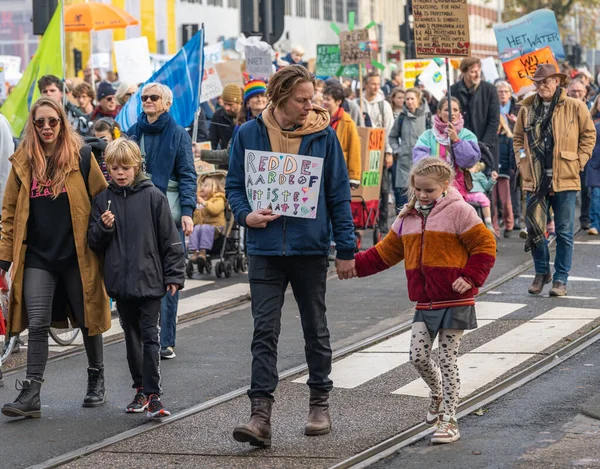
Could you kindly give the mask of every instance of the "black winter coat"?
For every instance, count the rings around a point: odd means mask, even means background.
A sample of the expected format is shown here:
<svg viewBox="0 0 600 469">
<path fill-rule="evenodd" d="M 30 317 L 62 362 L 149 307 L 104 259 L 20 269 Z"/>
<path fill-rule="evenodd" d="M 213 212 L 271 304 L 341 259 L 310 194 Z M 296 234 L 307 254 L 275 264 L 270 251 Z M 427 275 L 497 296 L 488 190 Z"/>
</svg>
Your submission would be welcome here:
<svg viewBox="0 0 600 469">
<path fill-rule="evenodd" d="M 91 249 L 100 255 L 104 255 L 104 275 L 106 290 L 110 297 L 116 299 L 144 299 L 161 298 L 165 295 L 167 284 L 176 284 L 182 289 L 184 285 L 184 254 L 182 242 L 173 220 L 166 196 L 145 176 L 138 177 L 132 186 L 119 187 L 115 181 L 111 181 L 108 188 L 96 196 L 93 200 L 88 232 L 88 242 Z M 107 228 L 101 220 L 101 216 L 107 209 L 109 200 L 111 201 L 110 210 L 115 215 L 115 222 L 111 228 Z"/>
<path fill-rule="evenodd" d="M 495 159 L 498 160 L 498 142 L 497 135 L 499 124 L 500 114 L 498 94 L 495 86 L 489 83 L 482 81 L 475 90 L 469 90 L 462 79 L 451 87 L 451 95 L 459 100 L 465 122 L 464 127 L 472 131 L 476 136 L 479 142 L 483 142 L 490 150 Z"/>
<path fill-rule="evenodd" d="M 234 119 L 227 115 L 224 108 L 221 108 L 214 113 L 209 130 L 209 138 L 213 151 L 219 148 L 226 149 L 231 138 L 235 127 Z"/>
</svg>

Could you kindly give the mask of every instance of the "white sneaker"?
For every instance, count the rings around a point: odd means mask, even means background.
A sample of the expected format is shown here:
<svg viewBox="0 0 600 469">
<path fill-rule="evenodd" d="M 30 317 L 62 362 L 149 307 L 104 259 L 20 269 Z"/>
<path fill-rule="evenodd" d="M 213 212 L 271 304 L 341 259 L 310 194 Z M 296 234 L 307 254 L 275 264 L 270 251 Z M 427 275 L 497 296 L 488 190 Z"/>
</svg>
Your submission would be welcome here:
<svg viewBox="0 0 600 469">
<path fill-rule="evenodd" d="M 447 415 L 443 415 L 440 419 L 438 423 L 438 427 L 433 435 L 431 440 L 432 444 L 445 444 L 454 442 L 460 439 L 460 434 L 457 423 L 456 419 Z"/>
<path fill-rule="evenodd" d="M 431 395 L 430 405 L 429 405 L 425 421 L 427 425 L 432 425 L 437 423 L 439 419 L 440 415 L 440 411 L 442 404 L 442 397 Z"/>
</svg>

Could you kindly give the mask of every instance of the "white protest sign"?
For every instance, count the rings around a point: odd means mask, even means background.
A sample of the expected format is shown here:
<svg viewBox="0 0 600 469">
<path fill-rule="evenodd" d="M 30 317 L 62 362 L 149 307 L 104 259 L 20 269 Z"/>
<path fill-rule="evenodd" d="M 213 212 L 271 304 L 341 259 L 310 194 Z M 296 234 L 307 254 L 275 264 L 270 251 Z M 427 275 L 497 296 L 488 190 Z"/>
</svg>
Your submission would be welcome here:
<svg viewBox="0 0 600 469">
<path fill-rule="evenodd" d="M 425 86 L 426 89 L 439 101 L 444 97 L 447 88 L 445 68 L 438 66 L 436 62 L 432 60 L 419 76 L 419 83 Z"/>
<path fill-rule="evenodd" d="M 273 213 L 288 216 L 312 219 L 316 219 L 321 182 L 324 158 L 310 156 L 285 154 L 252 150 L 245 150 L 245 175 L 248 200 L 253 210 L 264 208 L 271 208 Z"/>
<path fill-rule="evenodd" d="M 161 68 L 170 60 L 174 57 L 174 55 L 158 54 L 150 54 L 150 60 L 152 72 L 153 73 L 157 71 Z"/>
<path fill-rule="evenodd" d="M 272 57 L 271 50 L 263 47 L 260 45 L 250 45 L 245 47 L 246 59 L 246 72 L 254 78 L 269 78 L 273 73 Z"/>
<path fill-rule="evenodd" d="M 92 67 L 95 69 L 106 69 L 110 68 L 110 54 L 103 52 L 101 53 L 94 53 L 92 56 Z"/>
<path fill-rule="evenodd" d="M 481 70 L 485 76 L 485 80 L 490 83 L 494 83 L 499 77 L 498 70 L 494 61 L 494 57 L 488 57 L 481 60 Z"/>
<path fill-rule="evenodd" d="M 215 98 L 219 96 L 223 93 L 223 86 L 220 79 L 215 65 L 209 62 L 205 62 L 204 68 L 204 72 L 202 84 L 202 90 L 200 102 L 204 102 Z"/>
<path fill-rule="evenodd" d="M 117 68 L 120 80 L 124 82 L 140 83 L 144 83 L 151 77 L 152 73 L 147 37 L 143 36 L 136 38 L 114 42 L 114 49 Z"/>
<path fill-rule="evenodd" d="M 22 59 L 18 56 L 0 55 L 0 61 L 4 66 L 5 73 L 8 75 L 12 75 L 20 73 Z"/>
<path fill-rule="evenodd" d="M 205 61 L 216 63 L 220 62 L 224 59 L 222 58 L 223 52 L 223 42 L 218 42 L 218 43 L 210 45 L 204 47 L 204 55 Z"/>
<path fill-rule="evenodd" d="M 0 101 L 4 101 L 6 99 L 7 95 L 6 81 L 5 74 L 5 68 L 4 64 L 0 63 Z"/>
</svg>

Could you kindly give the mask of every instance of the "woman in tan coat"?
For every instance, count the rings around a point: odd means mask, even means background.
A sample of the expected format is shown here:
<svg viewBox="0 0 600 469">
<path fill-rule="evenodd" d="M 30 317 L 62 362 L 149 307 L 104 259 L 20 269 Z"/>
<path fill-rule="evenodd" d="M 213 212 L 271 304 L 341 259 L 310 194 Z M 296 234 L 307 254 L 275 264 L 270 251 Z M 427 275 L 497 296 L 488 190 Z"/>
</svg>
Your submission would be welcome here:
<svg viewBox="0 0 600 469">
<path fill-rule="evenodd" d="M 106 188 L 106 182 L 91 150 L 72 129 L 61 105 L 53 100 L 42 98 L 33 105 L 28 118 L 22 143 L 11 158 L 12 168 L 4 195 L 2 211 L 2 230 L 0 242 L 0 267 L 2 276 L 12 266 L 9 317 L 9 331 L 12 336 L 29 327 L 27 355 L 27 370 L 20 394 L 13 403 L 4 405 L 2 413 L 10 417 L 41 417 L 40 391 L 48 355 L 48 334 L 50 326 L 61 327 L 69 316 L 73 324 L 81 328 L 89 364 L 87 392 L 83 404 L 84 408 L 102 405 L 105 395 L 104 382 L 102 333 L 110 328 L 110 309 L 98 260 L 87 244 L 87 232 L 91 198 Z"/>
</svg>

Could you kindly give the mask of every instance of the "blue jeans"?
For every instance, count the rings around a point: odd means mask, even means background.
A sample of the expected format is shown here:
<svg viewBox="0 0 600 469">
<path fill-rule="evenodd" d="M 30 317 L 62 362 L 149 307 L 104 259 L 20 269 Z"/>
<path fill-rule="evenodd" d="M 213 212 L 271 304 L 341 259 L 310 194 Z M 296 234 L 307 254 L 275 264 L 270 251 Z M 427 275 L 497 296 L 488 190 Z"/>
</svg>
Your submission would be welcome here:
<svg viewBox="0 0 600 469">
<path fill-rule="evenodd" d="M 553 281 L 557 281 L 567 284 L 568 277 L 572 262 L 576 195 L 577 191 L 565 191 L 556 193 L 552 196 L 548 196 L 548 206 L 553 208 L 556 234 L 556 253 L 554 266 L 555 270 Z M 546 275 L 550 273 L 550 255 L 547 240 L 544 243 L 532 250 L 536 275 Z"/>
<path fill-rule="evenodd" d="M 600 187 L 590 187 L 591 200 L 590 211 L 591 226 L 596 229 L 600 231 Z"/>
<path fill-rule="evenodd" d="M 179 295 L 179 290 L 172 297 L 170 293 L 168 293 L 161 299 L 161 325 L 160 336 L 161 348 L 170 347 L 175 347 L 177 314 Z M 182 229 L 178 227 L 178 231 L 182 241 L 185 250 L 185 238 Z"/>
</svg>

